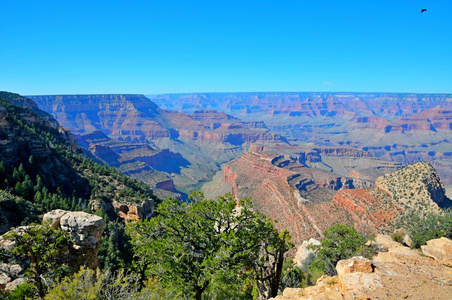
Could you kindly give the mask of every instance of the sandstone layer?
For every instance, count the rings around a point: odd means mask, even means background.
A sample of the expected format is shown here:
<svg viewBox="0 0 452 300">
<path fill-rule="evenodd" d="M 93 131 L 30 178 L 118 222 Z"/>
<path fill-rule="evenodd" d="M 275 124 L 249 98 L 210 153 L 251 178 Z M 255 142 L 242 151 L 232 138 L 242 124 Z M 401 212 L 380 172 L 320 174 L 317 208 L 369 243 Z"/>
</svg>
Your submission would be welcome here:
<svg viewBox="0 0 452 300">
<path fill-rule="evenodd" d="M 220 93 L 156 95 L 150 98 L 162 108 L 183 112 L 192 112 L 199 109 L 220 111 L 246 121 L 255 120 L 263 121 L 270 130 L 280 133 L 294 143 L 314 142 L 318 145 L 340 146 L 345 145 L 363 149 L 380 158 L 399 162 L 405 165 L 420 161 L 429 161 L 434 165 L 446 185 L 452 184 L 452 158 L 451 154 L 452 128 L 452 94 L 417 94 L 371 93 L 291 92 L 293 93 Z"/>
</svg>

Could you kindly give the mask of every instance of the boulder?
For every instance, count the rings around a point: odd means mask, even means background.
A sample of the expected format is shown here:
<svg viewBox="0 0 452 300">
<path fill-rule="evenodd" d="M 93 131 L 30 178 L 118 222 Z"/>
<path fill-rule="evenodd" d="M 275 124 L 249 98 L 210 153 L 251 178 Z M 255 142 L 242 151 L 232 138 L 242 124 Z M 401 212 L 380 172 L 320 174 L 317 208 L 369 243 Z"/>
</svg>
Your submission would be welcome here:
<svg viewBox="0 0 452 300">
<path fill-rule="evenodd" d="M 57 209 L 49 212 L 43 216 L 43 220 L 49 220 L 51 226 L 55 228 L 60 228 L 69 233 L 73 244 L 67 251 L 68 259 L 68 264 L 74 271 L 78 270 L 81 266 L 89 267 L 94 269 L 98 267 L 99 263 L 97 255 L 100 247 L 100 237 L 105 227 L 105 221 L 100 217 L 83 212 L 71 212 Z M 8 263 L 4 262 L 0 263 L 0 287 L 4 287 L 6 291 L 12 291 L 19 285 L 25 282 L 24 270 L 28 267 L 29 262 L 23 261 L 18 264 L 14 262 Z M 12 251 L 15 243 L 10 240 L 4 240 L 0 235 L 0 247 L 6 250 Z M 20 233 L 27 227 L 22 226 L 14 229 Z"/>
<path fill-rule="evenodd" d="M 100 237 L 105 227 L 105 221 L 101 217 L 83 212 L 68 212 L 62 215 L 60 219 L 60 225 L 61 229 L 67 231 L 71 236 L 72 241 L 77 245 L 91 248 L 96 246 L 96 244 L 100 242 Z"/>
<path fill-rule="evenodd" d="M 426 245 L 422 246 L 421 247 L 423 254 L 434 259 L 439 262 L 448 267 L 452 267 L 452 240 L 447 238 L 443 237 L 441 238 L 428 241 Z"/>
<path fill-rule="evenodd" d="M 26 282 L 26 279 L 22 277 L 21 277 L 7 283 L 5 287 L 5 290 L 8 292 L 10 292 L 14 290 L 18 286 Z"/>
<path fill-rule="evenodd" d="M 56 228 L 60 227 L 64 231 L 68 232 L 73 243 L 73 247 L 70 250 L 70 265 L 76 269 L 83 265 L 94 269 L 98 267 L 99 263 L 97 255 L 100 247 L 100 239 L 105 227 L 105 222 L 101 217 L 83 212 L 73 212 L 61 210 L 54 210 L 45 214 L 43 218 L 45 220 L 51 220 L 51 224 Z"/>
<path fill-rule="evenodd" d="M 413 250 L 392 240 L 390 236 L 376 235 L 377 251 L 382 251 L 370 261 L 361 257 L 356 257 L 338 262 L 337 267 L 338 277 L 321 276 L 316 285 L 304 289 L 290 290 L 286 293 L 287 297 L 282 295 L 275 298 L 283 300 L 296 299 L 354 299 L 434 299 L 450 299 L 452 294 L 452 268 L 445 265 L 442 261 L 448 261 L 444 258 L 440 258 L 439 253 L 450 259 L 450 255 L 447 255 L 450 243 L 447 239 L 439 239 L 428 242 L 423 248 L 431 252 L 435 249 L 435 259 L 422 255 L 419 251 Z"/>
<path fill-rule="evenodd" d="M 314 246 L 319 246 L 321 242 L 313 238 L 311 238 L 307 241 L 303 241 L 303 243 L 298 247 L 297 252 L 294 259 L 296 264 L 302 269 L 304 270 L 309 267 L 309 266 L 312 261 L 316 256 L 317 251 L 311 248 Z"/>
<path fill-rule="evenodd" d="M 324 275 L 318 279 L 316 285 L 305 288 L 288 288 L 284 289 L 283 294 L 271 299 L 280 300 L 299 300 L 303 299 L 316 300 L 343 300 L 343 295 L 339 292 L 339 288 L 337 276 L 332 277 Z"/>
<path fill-rule="evenodd" d="M 56 229 L 60 227 L 60 220 L 63 215 L 67 213 L 67 211 L 59 209 L 57 209 L 46 213 L 45 215 L 44 213 L 43 220 L 45 221 L 49 221 L 51 226 Z"/>
<path fill-rule="evenodd" d="M 350 259 L 339 261 L 336 267 L 341 294 L 351 299 L 355 299 L 358 297 L 364 297 L 367 290 L 381 287 L 379 276 L 373 272 L 374 268 L 370 260 L 362 257 L 354 257 Z"/>
</svg>

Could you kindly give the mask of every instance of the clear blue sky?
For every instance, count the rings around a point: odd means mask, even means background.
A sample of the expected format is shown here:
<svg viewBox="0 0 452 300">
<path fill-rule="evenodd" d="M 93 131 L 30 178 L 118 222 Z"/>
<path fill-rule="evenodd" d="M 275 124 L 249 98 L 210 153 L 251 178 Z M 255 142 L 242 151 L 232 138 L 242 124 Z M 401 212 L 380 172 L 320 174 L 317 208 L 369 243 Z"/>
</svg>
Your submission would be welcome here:
<svg viewBox="0 0 452 300">
<path fill-rule="evenodd" d="M 452 0 L 417 0 L 303 1 L 268 1 L 226 0 L 220 1 L 174 0 L 136 1 L 65 0 L 45 1 L 0 0 L 0 89 L 28 95 L 37 94 L 138 93 L 150 94 L 190 92 L 299 91 L 353 91 L 378 92 L 452 93 Z M 421 8 L 426 8 L 427 12 L 420 14 Z"/>
</svg>

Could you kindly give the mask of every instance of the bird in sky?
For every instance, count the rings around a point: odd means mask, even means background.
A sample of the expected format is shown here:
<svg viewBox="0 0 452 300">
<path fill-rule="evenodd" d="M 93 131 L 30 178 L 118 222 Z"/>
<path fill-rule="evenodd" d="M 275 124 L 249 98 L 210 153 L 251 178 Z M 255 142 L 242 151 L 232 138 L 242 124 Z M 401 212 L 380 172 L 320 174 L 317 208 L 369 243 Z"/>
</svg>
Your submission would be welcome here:
<svg viewBox="0 0 452 300">
<path fill-rule="evenodd" d="M 427 11 L 427 9 L 422 9 L 421 12 L 422 13 Z"/>
</svg>

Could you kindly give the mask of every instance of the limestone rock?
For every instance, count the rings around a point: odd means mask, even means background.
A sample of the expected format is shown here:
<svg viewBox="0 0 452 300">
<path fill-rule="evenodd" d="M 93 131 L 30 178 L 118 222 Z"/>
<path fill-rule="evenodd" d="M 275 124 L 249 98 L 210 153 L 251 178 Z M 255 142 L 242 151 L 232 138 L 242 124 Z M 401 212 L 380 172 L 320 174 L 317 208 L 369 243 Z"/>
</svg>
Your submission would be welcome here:
<svg viewBox="0 0 452 300">
<path fill-rule="evenodd" d="M 21 277 L 7 283 L 5 287 L 5 289 L 7 292 L 11 292 L 12 291 L 18 286 L 22 284 L 26 281 L 25 278 Z"/>
<path fill-rule="evenodd" d="M 65 230 L 70 234 L 73 241 L 76 245 L 91 247 L 95 247 L 96 244 L 100 242 L 100 237 L 105 227 L 105 221 L 101 217 L 93 215 L 83 212 L 68 212 L 62 215 L 60 219 L 60 225 L 61 229 Z"/>
<path fill-rule="evenodd" d="M 43 220 L 45 221 L 49 220 L 51 226 L 56 229 L 60 227 L 60 220 L 63 215 L 67 213 L 68 212 L 60 209 L 56 209 L 46 213 L 45 215 L 44 213 Z"/>
<path fill-rule="evenodd" d="M 100 238 L 105 227 L 105 222 L 101 217 L 83 212 L 72 212 L 61 210 L 54 210 L 45 214 L 43 218 L 45 220 L 51 220 L 52 225 L 56 228 L 59 226 L 62 230 L 68 232 L 73 243 L 73 247 L 70 251 L 70 256 L 71 266 L 77 269 L 79 267 L 83 265 L 92 268 L 97 268 L 99 263 L 97 255 L 100 247 Z"/>
<path fill-rule="evenodd" d="M 442 238 L 431 240 L 427 242 L 427 245 L 421 246 L 422 252 L 427 256 L 431 257 L 437 261 L 449 267 L 452 267 L 452 240 L 447 238 L 443 237 Z"/>
<path fill-rule="evenodd" d="M 305 288 L 286 288 L 283 292 L 283 294 L 278 296 L 272 299 L 279 300 L 297 300 L 302 299 L 317 300 L 344 300 L 339 290 L 338 280 L 337 276 L 331 277 L 325 275 L 318 279 L 316 285 Z"/>
<path fill-rule="evenodd" d="M 389 236 L 376 235 L 377 250 L 381 252 L 371 260 L 360 257 L 355 257 L 351 259 L 340 261 L 337 266 L 338 277 L 321 277 L 314 286 L 303 289 L 292 289 L 274 299 L 284 300 L 307 299 L 390 299 L 449 299 L 452 294 L 452 268 L 443 264 L 440 258 L 434 260 L 429 257 L 423 256 L 419 251 L 413 250 L 392 240 Z M 438 254 L 449 247 L 451 241 L 443 238 L 427 242 L 426 248 L 439 249 Z M 447 249 L 443 256 L 447 256 Z"/>
<path fill-rule="evenodd" d="M 298 247 L 297 252 L 295 256 L 295 261 L 298 266 L 303 269 L 307 268 L 312 261 L 316 256 L 316 251 L 310 247 L 315 246 L 319 246 L 321 242 L 313 238 L 311 238 L 307 241 L 303 241 L 303 243 Z"/>
<path fill-rule="evenodd" d="M 145 201 L 140 205 L 125 204 L 113 203 L 113 207 L 119 217 L 125 220 L 126 223 L 130 221 L 135 221 L 151 217 L 154 212 L 154 206 L 155 208 L 154 200 L 150 199 Z"/>
<path fill-rule="evenodd" d="M 373 269 L 372 262 L 368 259 L 361 257 L 353 257 L 352 259 L 339 261 L 336 268 L 337 270 L 341 294 L 346 296 L 346 300 L 351 294 L 354 297 L 364 297 L 367 290 L 371 289 L 373 290 L 381 286 L 380 280 L 378 275 L 373 273 Z"/>
</svg>

